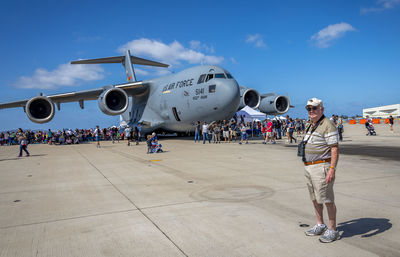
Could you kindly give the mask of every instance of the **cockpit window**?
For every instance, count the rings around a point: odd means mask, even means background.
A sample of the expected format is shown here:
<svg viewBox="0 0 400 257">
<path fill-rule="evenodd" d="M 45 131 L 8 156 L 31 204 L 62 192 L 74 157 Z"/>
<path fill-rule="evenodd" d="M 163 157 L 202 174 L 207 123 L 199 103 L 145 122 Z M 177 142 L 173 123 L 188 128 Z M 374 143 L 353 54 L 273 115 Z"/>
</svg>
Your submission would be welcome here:
<svg viewBox="0 0 400 257">
<path fill-rule="evenodd" d="M 217 73 L 216 75 L 215 73 L 215 78 L 224 78 L 225 79 L 226 78 L 224 73 Z"/>
<path fill-rule="evenodd" d="M 210 85 L 209 88 L 209 93 L 215 93 L 216 89 L 216 85 Z"/>
<path fill-rule="evenodd" d="M 207 82 L 208 81 L 214 78 L 214 74 L 208 74 L 205 81 Z"/>
<path fill-rule="evenodd" d="M 202 74 L 199 78 L 198 82 L 196 83 L 199 84 L 203 83 L 205 78 L 206 74 Z"/>
<path fill-rule="evenodd" d="M 233 79 L 233 77 L 230 73 L 226 73 L 228 79 Z"/>
</svg>

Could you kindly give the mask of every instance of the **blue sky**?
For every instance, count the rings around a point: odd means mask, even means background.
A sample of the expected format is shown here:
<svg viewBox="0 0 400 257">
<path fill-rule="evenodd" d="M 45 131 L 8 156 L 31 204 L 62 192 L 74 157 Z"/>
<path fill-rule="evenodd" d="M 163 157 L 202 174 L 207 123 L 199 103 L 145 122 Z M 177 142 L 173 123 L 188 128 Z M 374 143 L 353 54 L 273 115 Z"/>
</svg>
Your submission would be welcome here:
<svg viewBox="0 0 400 257">
<path fill-rule="evenodd" d="M 131 48 L 132 54 L 171 64 L 169 69 L 136 67 L 138 80 L 147 79 L 201 64 L 217 64 L 231 72 L 240 85 L 251 87 L 262 93 L 274 92 L 290 96 L 294 108 L 288 114 L 295 117 L 306 117 L 304 106 L 308 98 L 316 97 L 324 99 L 326 114 L 352 115 L 361 114 L 363 108 L 400 103 L 400 0 L 305 1 L 89 1 L 4 1 L 0 10 L 0 85 L 1 89 L 0 103 L 30 98 L 41 92 L 51 94 L 94 88 L 126 81 L 124 71 L 120 64 L 74 66 L 68 65 L 71 60 L 106 57 L 120 55 L 123 49 Z M 85 110 L 81 110 L 78 103 L 63 104 L 51 122 L 43 125 L 30 122 L 21 108 L 0 110 L 0 130 L 12 129 L 17 127 L 37 129 L 56 128 L 81 128 L 116 125 L 120 118 L 105 115 L 98 109 L 96 101 L 85 102 Z"/>
</svg>

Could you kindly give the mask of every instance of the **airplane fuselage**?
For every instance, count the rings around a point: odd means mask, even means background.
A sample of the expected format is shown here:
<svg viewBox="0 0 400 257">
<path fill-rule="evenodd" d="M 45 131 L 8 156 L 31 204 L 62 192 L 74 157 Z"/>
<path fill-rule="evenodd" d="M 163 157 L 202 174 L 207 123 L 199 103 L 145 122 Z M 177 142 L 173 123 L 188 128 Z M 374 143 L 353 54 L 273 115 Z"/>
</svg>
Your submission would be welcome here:
<svg viewBox="0 0 400 257">
<path fill-rule="evenodd" d="M 228 119 L 232 118 L 238 108 L 240 100 L 240 95 L 239 86 L 235 79 L 225 70 L 217 66 L 198 66 L 164 77 L 143 81 L 143 83 L 149 85 L 149 89 L 141 95 L 131 96 L 129 110 L 122 115 L 122 119 L 131 126 L 135 126 L 139 123 L 144 123 L 143 127 L 144 131 L 162 130 L 171 131 L 185 132 L 194 130 L 193 123 L 197 121 L 214 121 Z"/>
</svg>

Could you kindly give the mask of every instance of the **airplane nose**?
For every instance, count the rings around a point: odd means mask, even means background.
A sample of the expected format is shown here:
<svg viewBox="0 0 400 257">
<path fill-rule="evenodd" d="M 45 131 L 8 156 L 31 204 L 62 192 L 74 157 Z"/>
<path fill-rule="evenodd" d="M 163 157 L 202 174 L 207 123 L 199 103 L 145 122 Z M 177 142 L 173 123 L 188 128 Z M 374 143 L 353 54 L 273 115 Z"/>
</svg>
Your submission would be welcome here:
<svg viewBox="0 0 400 257">
<path fill-rule="evenodd" d="M 230 80 L 232 81 L 224 81 L 217 85 L 217 90 L 220 97 L 219 101 L 220 108 L 226 112 L 232 113 L 232 115 L 236 112 L 239 106 L 240 102 L 240 93 L 239 86 L 235 80 Z"/>
</svg>

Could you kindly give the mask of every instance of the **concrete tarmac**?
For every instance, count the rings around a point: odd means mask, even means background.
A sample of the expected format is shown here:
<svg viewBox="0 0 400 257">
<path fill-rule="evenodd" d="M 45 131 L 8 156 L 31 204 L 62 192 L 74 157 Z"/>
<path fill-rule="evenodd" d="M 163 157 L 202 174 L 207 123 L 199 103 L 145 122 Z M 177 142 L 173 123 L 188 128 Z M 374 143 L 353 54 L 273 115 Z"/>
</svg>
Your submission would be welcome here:
<svg viewBox="0 0 400 257">
<path fill-rule="evenodd" d="M 305 182 L 303 165 L 297 154 L 296 144 L 290 145 L 281 140 L 275 145 L 263 145 L 261 140 L 251 140 L 246 146 L 235 143 L 207 144 L 195 143 L 191 140 L 171 138 L 161 139 L 165 152 L 158 154 L 146 154 L 146 144 L 127 146 L 126 142 L 114 143 L 101 141 L 102 147 L 98 149 L 94 144 L 70 145 L 65 146 L 29 145 L 30 157 L 17 158 L 18 146 L 0 146 L 0 256 L 219 256 L 400 256 L 400 131 L 396 123 L 395 132 L 391 133 L 386 125 L 376 125 L 378 136 L 365 136 L 364 125 L 345 125 L 344 141 L 340 145 L 340 158 L 336 175 L 335 188 L 338 228 L 341 232 L 341 240 L 328 244 L 319 243 L 318 237 L 306 237 L 303 231 L 315 224 L 316 220 Z"/>
</svg>

